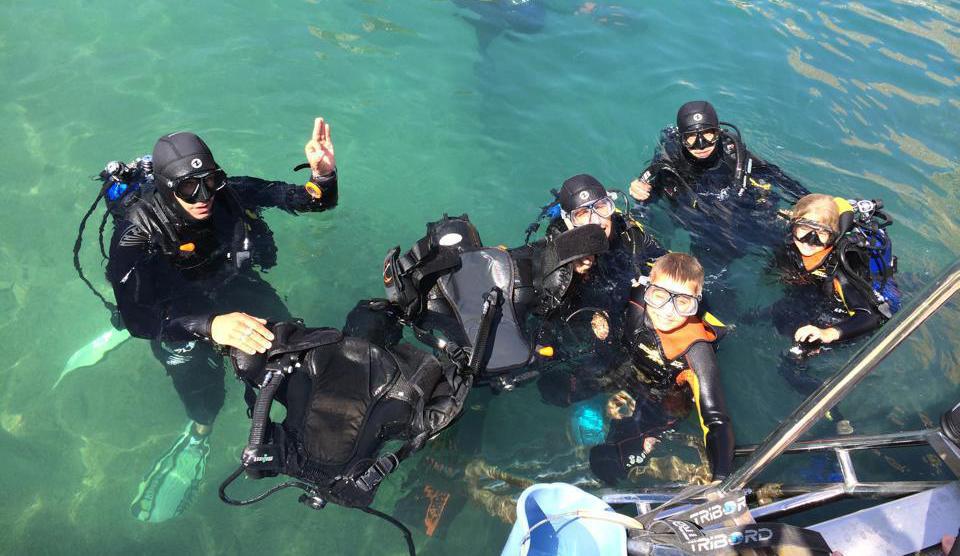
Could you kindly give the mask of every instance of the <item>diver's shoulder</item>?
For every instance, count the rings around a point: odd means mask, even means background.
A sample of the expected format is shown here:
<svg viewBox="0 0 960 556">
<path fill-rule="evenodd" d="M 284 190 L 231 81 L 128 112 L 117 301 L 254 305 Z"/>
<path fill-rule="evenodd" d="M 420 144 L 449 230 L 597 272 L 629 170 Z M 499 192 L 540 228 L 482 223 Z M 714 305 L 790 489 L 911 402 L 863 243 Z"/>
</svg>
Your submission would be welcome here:
<svg viewBox="0 0 960 556">
<path fill-rule="evenodd" d="M 129 212 L 115 222 L 115 236 L 117 237 L 116 244 L 119 247 L 131 248 L 132 247 L 144 247 L 149 245 L 151 241 L 151 233 L 149 228 L 143 220 L 128 217 Z"/>
</svg>

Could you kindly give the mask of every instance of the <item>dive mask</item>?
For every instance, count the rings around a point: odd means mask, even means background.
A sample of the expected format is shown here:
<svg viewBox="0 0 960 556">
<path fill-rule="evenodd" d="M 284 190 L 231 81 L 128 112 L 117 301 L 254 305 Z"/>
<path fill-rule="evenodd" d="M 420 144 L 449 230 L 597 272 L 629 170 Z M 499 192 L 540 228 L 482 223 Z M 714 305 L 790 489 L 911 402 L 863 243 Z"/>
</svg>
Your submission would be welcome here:
<svg viewBox="0 0 960 556">
<path fill-rule="evenodd" d="M 643 298 L 646 305 L 655 309 L 660 309 L 672 302 L 674 309 L 678 315 L 685 317 L 696 315 L 699 309 L 699 303 L 702 296 L 695 296 L 683 293 L 674 292 L 652 284 L 648 284 L 645 289 Z"/>
<path fill-rule="evenodd" d="M 599 218 L 604 219 L 610 218 L 615 211 L 615 202 L 611 197 L 607 196 L 596 200 L 578 207 L 572 210 L 566 215 L 575 228 L 591 223 L 591 213 L 596 214 Z"/>
<path fill-rule="evenodd" d="M 213 195 L 226 185 L 226 173 L 221 169 L 217 169 L 206 173 L 185 176 L 174 183 L 173 189 L 177 197 L 189 204 L 206 201 L 213 197 Z"/>
<path fill-rule="evenodd" d="M 683 133 L 682 138 L 684 144 L 688 149 L 697 150 L 705 149 L 716 144 L 720 136 L 719 130 L 715 128 L 706 129 L 688 132 Z"/>
<path fill-rule="evenodd" d="M 792 225 L 792 235 L 795 240 L 799 242 L 814 246 L 825 247 L 833 244 L 836 239 L 837 232 L 824 225 L 814 221 L 800 218 L 794 221 Z"/>
</svg>

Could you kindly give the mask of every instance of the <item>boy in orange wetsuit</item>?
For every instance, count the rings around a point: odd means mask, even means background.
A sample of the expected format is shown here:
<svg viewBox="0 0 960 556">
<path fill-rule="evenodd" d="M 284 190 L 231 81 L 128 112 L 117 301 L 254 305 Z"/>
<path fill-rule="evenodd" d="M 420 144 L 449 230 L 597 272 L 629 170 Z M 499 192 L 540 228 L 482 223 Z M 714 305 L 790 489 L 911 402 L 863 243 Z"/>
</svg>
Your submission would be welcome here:
<svg viewBox="0 0 960 556">
<path fill-rule="evenodd" d="M 700 308 L 704 276 L 703 268 L 695 257 L 681 253 L 669 253 L 657 259 L 646 282 L 633 288 L 628 313 L 625 339 L 636 367 L 654 381 L 689 385 L 697 409 L 706 449 L 714 479 L 724 478 L 731 471 L 735 444 L 733 430 L 720 381 L 716 345 L 725 330 L 721 322 Z M 645 452 L 655 443 L 642 441 L 632 444 Z M 625 462 L 631 461 L 630 454 L 625 453 L 620 455 Z M 644 459 L 634 456 L 633 461 Z"/>
</svg>

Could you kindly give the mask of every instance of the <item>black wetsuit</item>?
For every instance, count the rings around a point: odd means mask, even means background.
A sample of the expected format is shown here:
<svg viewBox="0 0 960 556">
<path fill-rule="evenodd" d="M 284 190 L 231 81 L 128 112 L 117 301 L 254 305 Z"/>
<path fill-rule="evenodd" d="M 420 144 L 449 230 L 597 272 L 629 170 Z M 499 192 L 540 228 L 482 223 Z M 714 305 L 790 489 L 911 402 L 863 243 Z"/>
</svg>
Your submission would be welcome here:
<svg viewBox="0 0 960 556">
<path fill-rule="evenodd" d="M 714 478 L 726 476 L 732 467 L 734 445 L 734 434 L 720 378 L 719 364 L 716 352 L 716 343 L 722 334 L 722 325 L 709 323 L 713 319 L 707 316 L 694 318 L 677 330 L 667 334 L 657 332 L 647 317 L 643 299 L 643 287 L 637 287 L 632 290 L 627 320 L 627 342 L 634 365 L 652 381 L 660 383 L 685 383 L 690 386 L 704 435 L 704 441 Z"/>
<path fill-rule="evenodd" d="M 677 127 L 662 130 L 659 146 L 648 166 L 639 177 L 653 185 L 649 202 L 656 202 L 662 195 L 670 201 L 672 218 L 692 234 L 692 252 L 710 273 L 718 272 L 733 260 L 744 256 L 751 247 L 760 246 L 773 247 L 769 240 L 776 226 L 776 211 L 781 192 L 777 188 L 796 198 L 809 193 L 803 186 L 782 172 L 780 168 L 757 157 L 744 147 L 742 151 L 742 172 L 751 167 L 744 186 L 742 177 L 736 184 L 738 156 L 736 138 L 723 130 L 712 155 L 704 160 L 694 158 L 682 144 Z"/>
<path fill-rule="evenodd" d="M 595 266 L 584 275 L 574 274 L 572 283 L 561 305 L 550 312 L 543 322 L 538 344 L 554 346 L 556 357 L 548 366 L 538 384 L 544 400 L 553 404 L 563 406 L 591 397 L 600 391 L 609 390 L 604 385 L 607 373 L 626 358 L 621 343 L 632 281 L 642 275 L 648 274 L 650 266 L 655 259 L 666 253 L 659 243 L 638 224 L 616 213 L 612 219 L 612 227 L 608 251 L 597 258 Z M 595 336 L 592 321 L 597 312 L 607 321 L 607 336 L 602 339 Z M 548 226 L 547 235 L 565 230 L 565 225 L 560 219 Z M 569 369 L 560 369 L 570 365 L 557 365 L 572 360 L 576 363 Z"/>
<path fill-rule="evenodd" d="M 263 207 L 277 207 L 291 213 L 331 209 L 338 203 L 336 173 L 313 182 L 321 188 L 322 198 L 314 199 L 302 186 L 248 177 L 230 177 L 225 188 L 217 193 L 211 216 L 203 221 L 187 221 L 175 213 L 157 191 L 150 189 L 115 224 L 107 272 L 123 322 L 133 336 L 150 339 L 153 352 L 167 370 L 190 418 L 201 424 L 211 425 L 225 400 L 223 359 L 215 350 L 210 337 L 210 328 L 214 316 L 239 311 L 274 321 L 290 319 L 289 312 L 276 292 L 252 267 L 267 269 L 276 264 L 276 249 L 270 229 L 260 217 Z"/>
<path fill-rule="evenodd" d="M 850 340 L 877 329 L 886 321 L 875 298 L 862 282 L 869 274 L 866 269 L 852 268 L 856 272 L 864 272 L 859 276 L 851 276 L 841 263 L 838 250 L 843 248 L 842 243 L 833 249 L 820 261 L 810 259 L 805 261 L 792 241 L 788 240 L 775 254 L 774 265 L 782 280 L 791 286 L 786 296 L 770 308 L 771 318 L 779 333 L 792 338 L 798 328 L 809 323 L 822 328 L 833 327 L 841 333 L 838 341 Z M 819 352 L 819 344 L 803 344 L 783 357 L 779 368 L 782 376 L 799 392 L 808 396 L 820 386 L 821 381 L 807 374 L 805 363 L 808 357 Z M 849 261 L 856 265 L 860 259 L 852 256 Z"/>
</svg>

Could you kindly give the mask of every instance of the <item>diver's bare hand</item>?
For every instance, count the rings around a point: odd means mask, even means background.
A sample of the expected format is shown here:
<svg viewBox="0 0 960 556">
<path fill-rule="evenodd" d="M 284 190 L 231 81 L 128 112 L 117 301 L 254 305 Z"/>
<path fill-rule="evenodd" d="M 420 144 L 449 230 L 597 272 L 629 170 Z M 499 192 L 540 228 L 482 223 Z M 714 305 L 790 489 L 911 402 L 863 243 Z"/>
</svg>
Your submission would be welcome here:
<svg viewBox="0 0 960 556">
<path fill-rule="evenodd" d="M 621 390 L 610 397 L 607 402 L 606 409 L 607 417 L 612 420 L 618 420 L 622 418 L 633 414 L 636 408 L 636 402 L 630 394 L 625 391 Z"/>
<path fill-rule="evenodd" d="M 660 441 L 660 440 L 654 437 L 645 437 L 643 441 L 643 452 L 648 455 L 655 447 Z"/>
<path fill-rule="evenodd" d="M 304 148 L 305 154 L 312 170 L 315 176 L 331 174 L 336 167 L 333 142 L 331 137 L 330 126 L 321 116 L 315 119 L 313 131 L 311 138 L 306 144 Z"/>
<path fill-rule="evenodd" d="M 592 256 L 585 257 L 579 260 L 573 262 L 573 267 L 575 272 L 579 274 L 585 274 L 594 266 L 595 260 L 594 256 L 590 255 Z"/>
<path fill-rule="evenodd" d="M 810 342 L 819 341 L 825 344 L 831 343 L 839 339 L 840 335 L 839 331 L 835 328 L 822 328 L 812 325 L 805 325 L 796 330 L 794 338 L 796 342 Z"/>
<path fill-rule="evenodd" d="M 646 201 L 650 197 L 652 189 L 652 185 L 641 178 L 637 178 L 630 183 L 629 194 L 638 201 Z"/>
<path fill-rule="evenodd" d="M 271 347 L 274 336 L 265 326 L 266 320 L 254 317 L 242 312 L 235 312 L 217 316 L 213 320 L 211 326 L 211 337 L 217 344 L 237 348 L 251 356 L 257 353 L 263 353 Z"/>
</svg>

